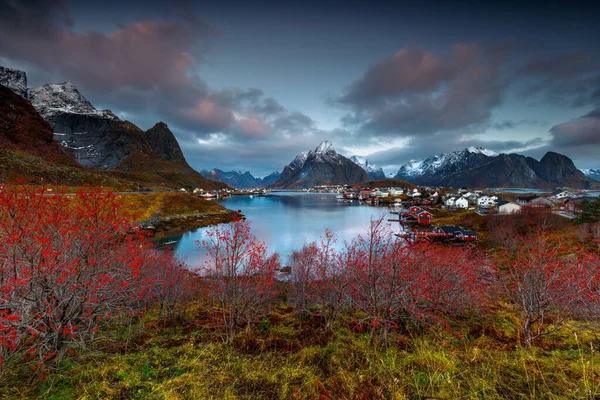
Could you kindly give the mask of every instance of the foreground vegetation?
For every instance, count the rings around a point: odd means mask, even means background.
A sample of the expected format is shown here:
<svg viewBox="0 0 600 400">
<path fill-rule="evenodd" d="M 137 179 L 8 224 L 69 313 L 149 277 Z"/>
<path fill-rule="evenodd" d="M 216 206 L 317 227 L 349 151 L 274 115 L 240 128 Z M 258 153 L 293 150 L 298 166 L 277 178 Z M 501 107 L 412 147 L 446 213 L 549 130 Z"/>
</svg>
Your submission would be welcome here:
<svg viewBox="0 0 600 400">
<path fill-rule="evenodd" d="M 110 338 L 61 363 L 60 369 L 41 380 L 24 369 L 20 378 L 5 383 L 0 395 L 12 398 L 40 398 L 67 399 L 71 398 L 178 399 L 230 398 L 253 399 L 351 398 L 355 399 L 460 398 L 486 399 L 525 398 L 552 398 L 593 399 L 600 395 L 599 339 L 588 329 L 572 326 L 554 333 L 532 351 L 525 351 L 518 342 L 518 322 L 510 309 L 498 310 L 493 318 L 463 322 L 454 328 L 465 334 L 463 338 L 436 331 L 399 335 L 388 345 L 374 346 L 371 334 L 357 332 L 350 317 L 327 333 L 318 319 L 298 317 L 293 308 L 279 305 L 253 329 L 237 334 L 232 344 L 226 344 L 213 335 L 215 327 L 206 323 L 206 308 L 199 305 L 188 308 L 184 320 L 174 325 L 156 323 L 156 315 L 150 314 L 133 324 L 114 324 Z"/>
<path fill-rule="evenodd" d="M 0 196 L 0 291 L 0 398 L 137 398 L 141 399 L 250 398 L 346 398 L 350 399 L 459 398 L 597 398 L 600 394 L 600 296 L 599 229 L 591 223 L 574 226 L 549 216 L 534 214 L 471 221 L 487 229 L 487 245 L 479 248 L 426 245 L 408 246 L 392 237 L 382 220 L 372 221 L 369 230 L 340 249 L 332 232 L 325 232 L 319 243 L 307 243 L 284 263 L 253 236 L 247 222 L 241 221 L 211 229 L 202 245 L 210 260 L 192 272 L 168 252 L 156 252 L 123 212 L 123 197 L 93 192 L 72 198 L 39 196 L 27 191 L 4 191 Z M 176 200 L 146 198 L 148 208 L 181 209 Z"/>
</svg>

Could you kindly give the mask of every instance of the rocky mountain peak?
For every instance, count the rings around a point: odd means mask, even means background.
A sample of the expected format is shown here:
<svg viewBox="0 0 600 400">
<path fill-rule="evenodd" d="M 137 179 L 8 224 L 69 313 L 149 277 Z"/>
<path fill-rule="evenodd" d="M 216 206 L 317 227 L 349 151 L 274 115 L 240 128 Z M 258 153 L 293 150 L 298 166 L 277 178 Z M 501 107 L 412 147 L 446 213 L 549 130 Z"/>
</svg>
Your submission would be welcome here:
<svg viewBox="0 0 600 400">
<path fill-rule="evenodd" d="M 467 152 L 475 154 L 481 154 L 485 155 L 489 157 L 495 157 L 499 155 L 500 153 L 481 147 L 479 147 L 471 146 L 466 149 Z"/>
<path fill-rule="evenodd" d="M 66 113 L 97 116 L 109 119 L 119 119 L 109 110 L 97 110 L 80 92 L 75 85 L 69 82 L 62 82 L 42 85 L 31 89 L 30 98 L 32 104 L 45 119 L 47 119 L 57 114 Z"/>
<path fill-rule="evenodd" d="M 324 141 L 315 149 L 315 153 L 320 154 L 332 153 L 336 153 L 335 149 L 333 145 L 330 141 Z"/>
<path fill-rule="evenodd" d="M 368 181 L 369 177 L 364 169 L 349 159 L 337 153 L 334 148 L 332 143 L 328 141 L 323 141 L 315 150 L 308 153 L 304 152 L 295 157 L 291 163 L 285 167 L 278 179 L 274 182 L 272 186 L 278 188 L 305 188 L 320 184 L 336 183 L 353 184 Z"/>
<path fill-rule="evenodd" d="M 168 127 L 166 123 L 159 122 L 146 132 L 147 140 L 151 147 L 154 154 L 160 158 L 166 160 L 179 163 L 187 163 L 181 149 L 173 133 Z"/>
<path fill-rule="evenodd" d="M 4 86 L 12 90 L 13 92 L 26 99 L 28 98 L 27 78 L 25 72 L 20 70 L 13 69 L 0 66 L 0 85 Z"/>
</svg>

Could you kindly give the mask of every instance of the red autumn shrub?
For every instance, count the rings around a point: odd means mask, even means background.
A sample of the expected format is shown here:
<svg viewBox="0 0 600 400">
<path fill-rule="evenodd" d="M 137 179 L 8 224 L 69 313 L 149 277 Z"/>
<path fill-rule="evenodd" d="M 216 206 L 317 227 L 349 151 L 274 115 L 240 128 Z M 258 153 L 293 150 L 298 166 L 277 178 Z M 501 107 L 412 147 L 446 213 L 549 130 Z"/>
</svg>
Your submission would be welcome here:
<svg viewBox="0 0 600 400">
<path fill-rule="evenodd" d="M 97 335 L 105 320 L 128 309 L 138 309 L 156 299 L 154 278 L 158 275 L 154 267 L 154 277 L 149 273 L 151 265 L 174 266 L 173 261 L 157 253 L 141 234 L 120 212 L 121 203 L 115 195 L 93 191 L 72 196 L 60 194 L 49 196 L 40 191 L 24 188 L 6 187 L 0 194 L 0 360 L 4 368 L 19 362 L 43 363 L 61 357 L 74 345 L 85 343 Z"/>
<path fill-rule="evenodd" d="M 257 240 L 255 236 L 251 234 L 249 222 L 241 220 L 222 226 L 217 226 L 207 230 L 208 239 L 197 243 L 206 249 L 208 258 L 205 264 L 199 271 L 203 276 L 204 288 L 207 296 L 217 308 L 219 312 L 222 331 L 227 342 L 231 342 L 238 331 L 241 327 L 248 327 L 254 324 L 267 313 L 275 293 L 274 285 L 277 271 L 280 265 L 277 254 L 268 256 L 266 246 Z"/>
</svg>

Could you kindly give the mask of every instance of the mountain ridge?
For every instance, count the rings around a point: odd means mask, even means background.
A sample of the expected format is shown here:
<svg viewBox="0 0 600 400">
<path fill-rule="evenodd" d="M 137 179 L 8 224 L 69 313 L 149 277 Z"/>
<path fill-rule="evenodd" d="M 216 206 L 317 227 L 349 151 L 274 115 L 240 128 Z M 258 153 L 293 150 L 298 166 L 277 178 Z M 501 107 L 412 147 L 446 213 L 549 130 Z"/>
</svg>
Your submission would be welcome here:
<svg viewBox="0 0 600 400">
<path fill-rule="evenodd" d="M 479 147 L 470 147 L 465 149 L 439 155 L 434 155 L 422 160 L 412 160 L 400 167 L 394 178 L 405 180 L 416 184 L 433 186 L 474 187 L 517 187 L 550 188 L 561 186 L 567 186 L 586 189 L 599 187 L 596 182 L 588 178 L 576 168 L 571 159 L 561 154 L 553 152 L 547 152 L 539 161 L 533 158 L 517 154 L 511 154 L 499 153 Z"/>
</svg>

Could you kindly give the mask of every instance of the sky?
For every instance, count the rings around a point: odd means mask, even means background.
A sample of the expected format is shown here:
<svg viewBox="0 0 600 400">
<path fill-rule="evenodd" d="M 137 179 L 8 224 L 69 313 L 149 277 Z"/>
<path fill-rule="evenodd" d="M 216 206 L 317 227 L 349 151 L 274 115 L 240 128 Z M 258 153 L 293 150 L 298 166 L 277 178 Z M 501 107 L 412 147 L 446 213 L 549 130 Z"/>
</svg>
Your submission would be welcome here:
<svg viewBox="0 0 600 400">
<path fill-rule="evenodd" d="M 175 134 L 190 165 L 197 169 L 247 170 L 259 177 L 284 168 L 299 152 L 314 149 L 322 140 L 330 140 L 341 155 L 361 155 L 393 174 L 404 162 L 475 146 L 540 158 L 549 150 L 570 156 L 579 168 L 600 168 L 600 30 L 594 2 L 571 1 L 396 1 L 391 4 L 375 1 L 315 2 L 191 1 L 146 1 L 0 0 L 0 65 L 26 70 L 30 86 L 69 80 L 99 109 L 108 109 L 146 130 L 162 120 Z"/>
</svg>

